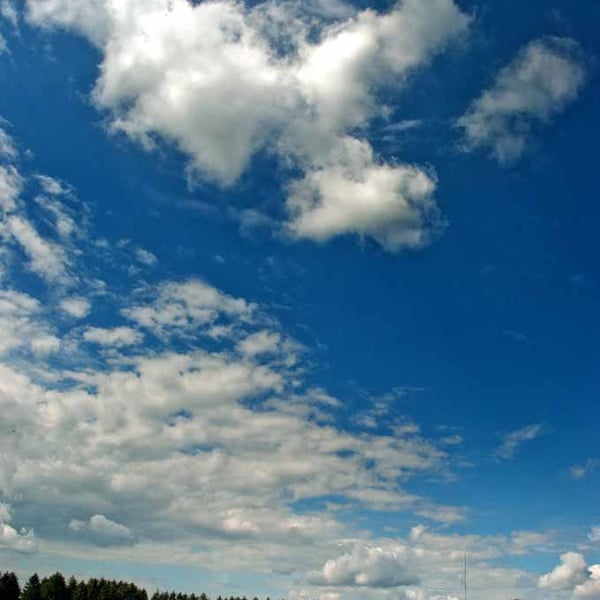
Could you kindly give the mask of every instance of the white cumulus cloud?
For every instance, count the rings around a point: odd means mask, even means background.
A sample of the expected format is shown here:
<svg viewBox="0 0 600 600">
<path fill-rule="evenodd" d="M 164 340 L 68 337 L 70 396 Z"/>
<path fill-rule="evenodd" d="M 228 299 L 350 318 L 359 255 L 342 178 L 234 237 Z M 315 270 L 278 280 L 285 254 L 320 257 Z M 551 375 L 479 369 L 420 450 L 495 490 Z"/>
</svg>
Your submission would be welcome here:
<svg viewBox="0 0 600 600">
<path fill-rule="evenodd" d="M 600 600 L 600 564 L 589 566 L 589 579 L 583 583 L 576 586 L 574 592 L 574 598 L 586 598 L 589 600 Z"/>
<path fill-rule="evenodd" d="M 322 572 L 312 574 L 313 583 L 334 586 L 354 586 L 380 588 L 413 585 L 419 582 L 418 577 L 406 569 L 406 551 L 403 547 L 394 548 L 386 548 L 363 546 L 358 545 L 350 552 L 342 555 L 335 559 L 328 560 L 323 567 Z"/>
<path fill-rule="evenodd" d="M 109 328 L 91 327 L 85 330 L 83 334 L 83 339 L 87 342 L 107 347 L 121 347 L 134 345 L 140 343 L 143 338 L 143 334 L 132 328 L 124 326 L 120 327 Z"/>
<path fill-rule="evenodd" d="M 100 514 L 96 514 L 86 521 L 72 519 L 69 523 L 69 529 L 79 534 L 86 534 L 98 542 L 105 544 L 129 544 L 134 541 L 134 537 L 130 529 L 123 525 L 113 521 Z"/>
<path fill-rule="evenodd" d="M 467 148 L 487 150 L 497 160 L 503 164 L 511 163 L 521 157 L 535 126 L 547 123 L 576 99 L 585 81 L 586 73 L 579 46 L 574 40 L 567 38 L 549 37 L 534 40 L 522 49 L 511 63 L 499 72 L 492 86 L 473 102 L 466 112 L 457 122 L 464 131 L 465 141 Z"/>
<path fill-rule="evenodd" d="M 423 246 L 439 224 L 434 196 L 435 179 L 429 171 L 414 165 L 392 163 L 376 155 L 366 136 L 358 136 L 359 127 L 367 131 L 372 118 L 386 116 L 387 107 L 379 102 L 377 91 L 393 84 L 395 91 L 406 88 L 409 74 L 427 64 L 434 55 L 467 30 L 469 19 L 452 0 L 403 0 L 386 12 L 343 10 L 315 11 L 309 2 L 303 11 L 300 3 L 258 3 L 251 7 L 231 0 L 197 3 L 186 0 L 77 0 L 27 0 L 29 21 L 43 27 L 65 27 L 87 36 L 102 52 L 101 74 L 94 90 L 95 105 L 111 114 L 111 127 L 152 149 L 159 138 L 173 144 L 189 157 L 189 176 L 212 179 L 222 185 L 232 185 L 247 168 L 255 154 L 266 149 L 286 167 L 291 166 L 301 175 L 288 186 L 286 230 L 292 237 L 323 241 L 346 233 L 372 238 L 390 252 Z"/>
<path fill-rule="evenodd" d="M 59 305 L 61 310 L 68 315 L 74 318 L 79 319 L 85 318 L 89 313 L 91 309 L 91 305 L 90 301 L 82 297 L 70 297 L 62 300 Z"/>
<path fill-rule="evenodd" d="M 588 571 L 585 559 L 581 554 L 573 552 L 562 554 L 560 558 L 561 564 L 556 567 L 550 572 L 540 577 L 538 583 L 539 588 L 558 589 L 572 589 L 577 585 L 583 583 L 586 579 Z"/>
<path fill-rule="evenodd" d="M 33 531 L 22 528 L 19 532 L 9 524 L 11 521 L 11 507 L 4 503 L 0 503 L 0 548 L 12 550 L 24 553 L 30 553 L 37 550 L 37 543 L 35 539 Z"/>
</svg>

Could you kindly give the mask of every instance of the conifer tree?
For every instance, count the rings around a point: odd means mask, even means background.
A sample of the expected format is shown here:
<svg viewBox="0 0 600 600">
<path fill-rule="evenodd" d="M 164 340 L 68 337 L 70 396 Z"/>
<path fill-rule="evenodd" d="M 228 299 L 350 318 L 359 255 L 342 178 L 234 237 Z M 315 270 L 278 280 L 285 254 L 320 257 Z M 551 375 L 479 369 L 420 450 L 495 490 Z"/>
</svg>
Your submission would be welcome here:
<svg viewBox="0 0 600 600">
<path fill-rule="evenodd" d="M 21 600 L 41 600 L 41 585 L 39 577 L 36 572 L 30 578 L 26 584 L 22 592 L 21 596 Z"/>
<path fill-rule="evenodd" d="M 12 572 L 5 572 L 0 577 L 0 598 L 3 600 L 19 600 L 20 589 L 17 576 Z"/>
<path fill-rule="evenodd" d="M 68 600 L 67 586 L 64 577 L 61 573 L 57 572 L 49 577 L 43 579 L 41 583 L 41 600 Z"/>
</svg>

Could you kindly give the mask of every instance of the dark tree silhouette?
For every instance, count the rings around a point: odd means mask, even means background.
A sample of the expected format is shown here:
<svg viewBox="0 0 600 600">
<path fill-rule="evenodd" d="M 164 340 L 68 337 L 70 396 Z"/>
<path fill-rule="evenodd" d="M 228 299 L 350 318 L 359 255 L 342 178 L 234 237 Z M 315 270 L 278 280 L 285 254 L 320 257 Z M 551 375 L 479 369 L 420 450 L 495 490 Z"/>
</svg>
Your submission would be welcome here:
<svg viewBox="0 0 600 600">
<path fill-rule="evenodd" d="M 36 572 L 30 578 L 26 584 L 21 594 L 21 600 L 41 600 L 41 582 Z"/>
<path fill-rule="evenodd" d="M 20 594 L 20 589 L 18 579 L 14 573 L 10 572 L 7 572 L 0 575 L 0 598 L 3 600 L 19 600 Z"/>
<path fill-rule="evenodd" d="M 146 591 L 129 582 L 92 578 L 86 581 L 79 581 L 72 575 L 67 583 L 64 576 L 59 572 L 40 580 L 36 572 L 29 579 L 21 592 L 16 574 L 9 572 L 4 573 L 0 572 L 0 600 L 149 600 Z M 204 592 L 200 595 L 157 591 L 151 596 L 151 600 L 211 600 Z M 247 596 L 225 597 L 219 596 L 216 600 L 247 600 Z M 256 596 L 252 600 L 260 600 Z"/>
</svg>

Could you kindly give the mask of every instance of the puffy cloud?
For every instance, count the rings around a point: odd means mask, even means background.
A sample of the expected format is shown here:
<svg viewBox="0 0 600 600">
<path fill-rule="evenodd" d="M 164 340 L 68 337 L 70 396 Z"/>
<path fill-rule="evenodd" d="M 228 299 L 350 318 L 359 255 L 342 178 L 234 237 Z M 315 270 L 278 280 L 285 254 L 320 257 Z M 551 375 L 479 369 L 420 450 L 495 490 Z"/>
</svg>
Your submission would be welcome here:
<svg viewBox="0 0 600 600">
<path fill-rule="evenodd" d="M 435 472 L 443 468 L 447 456 L 413 431 L 392 436 L 352 435 L 307 417 L 304 407 L 318 406 L 319 412 L 339 407 L 339 401 L 318 390 L 299 393 L 297 375 L 287 360 L 288 351 L 279 332 L 263 335 L 266 320 L 258 307 L 195 281 L 190 285 L 165 283 L 146 307 L 162 313 L 167 299 L 184 297 L 190 313 L 208 308 L 217 312 L 226 323 L 240 321 L 251 331 L 221 344 L 218 350 L 208 351 L 199 336 L 190 336 L 191 348 L 174 353 L 169 339 L 159 340 L 151 355 L 138 354 L 99 368 L 93 362 L 63 374 L 70 384 L 57 386 L 61 373 L 49 388 L 4 364 L 0 370 L 0 410 L 10 417 L 2 424 L 14 433 L 3 441 L 0 486 L 28 500 L 25 514 L 44 535 L 56 535 L 52 524 L 74 514 L 110 515 L 116 523 L 125 523 L 148 543 L 190 543 L 198 534 L 218 545 L 232 538 L 252 536 L 261 542 L 261 555 L 237 558 L 242 564 L 270 562 L 286 548 L 285 555 L 294 564 L 301 547 L 321 541 L 325 552 L 343 526 L 328 513 L 296 514 L 292 502 L 332 495 L 346 498 L 356 506 L 376 506 L 380 499 L 371 497 L 369 490 L 378 490 L 398 505 L 407 505 L 399 481 L 419 472 Z M 185 334 L 194 330 L 194 318 L 161 318 L 161 328 L 173 323 Z M 73 524 L 92 543 L 92 522 Z M 246 352 L 238 350 L 247 337 Z M 277 346 L 264 342 L 279 339 Z"/>
<path fill-rule="evenodd" d="M 380 508 L 383 495 L 388 506 L 407 507 L 424 500 L 408 495 L 399 484 L 416 473 L 438 472 L 446 468 L 447 455 L 412 429 L 389 436 L 353 434 L 337 429 L 326 415 L 342 403 L 318 389 L 304 389 L 301 372 L 289 358 L 291 352 L 300 357 L 275 322 L 256 305 L 229 295 L 203 282 L 193 280 L 181 283 L 165 282 L 140 305 L 149 310 L 151 331 L 169 330 L 170 336 L 155 338 L 150 354 L 140 348 L 123 356 L 115 346 L 109 357 L 77 352 L 77 362 L 64 373 L 51 368 L 49 385 L 28 376 L 16 365 L 0 364 L 0 409 L 7 417 L 1 426 L 12 434 L 1 437 L 0 488 L 25 501 L 18 508 L 44 539 L 60 537 L 73 515 L 110 515 L 110 520 L 134 530 L 141 555 L 160 562 L 167 556 L 189 561 L 172 548 L 191 546 L 200 534 L 214 548 L 193 560 L 218 561 L 232 539 L 252 538 L 262 549 L 249 555 L 245 551 L 229 558 L 242 568 L 269 568 L 282 561 L 299 569 L 323 565 L 344 528 L 333 513 L 319 511 L 309 514 L 297 513 L 293 503 L 335 495 L 358 507 Z M 102 538 L 99 528 L 109 529 L 105 521 L 84 517 L 71 524 L 81 542 L 94 546 L 103 545 L 118 553 L 119 544 Z M 238 333 L 215 342 L 197 335 L 197 327 L 211 329 L 215 320 Z M 28 297 L 11 294 L 9 307 L 21 303 L 30 321 L 42 318 L 40 305 Z M 383 585 L 374 567 L 364 586 Z M 319 554 L 302 557 L 302 548 L 321 546 Z M 124 300 L 126 306 L 137 306 L 131 298 Z"/>
<path fill-rule="evenodd" d="M 322 572 L 313 574 L 312 579 L 313 583 L 337 586 L 361 586 L 379 588 L 385 588 L 412 585 L 419 583 L 418 577 L 406 569 L 406 549 L 401 547 L 395 549 L 363 546 L 356 546 L 353 551 L 345 554 L 335 559 L 328 560 L 323 567 Z"/>
<path fill-rule="evenodd" d="M 35 338 L 31 341 L 31 348 L 34 354 L 45 355 L 57 352 L 60 348 L 61 342 L 59 338 L 53 335 L 42 335 Z"/>
<path fill-rule="evenodd" d="M 556 589 L 572 589 L 577 585 L 582 583 L 586 580 L 588 571 L 586 562 L 582 554 L 572 552 L 568 552 L 560 556 L 561 564 L 548 573 L 539 577 L 538 584 L 539 588 Z"/>
<path fill-rule="evenodd" d="M 473 552 L 473 589 L 491 600 L 518 596 L 521 570 L 495 568 L 484 562 L 526 546 L 535 536 L 519 535 L 518 544 L 510 537 L 444 535 L 424 528 L 409 540 L 377 538 L 344 522 L 344 510 L 408 510 L 451 522 L 460 511 L 408 493 L 404 488 L 414 476 L 447 474 L 453 459 L 410 422 L 391 427 L 389 435 L 338 428 L 335 416 L 345 405 L 320 388 L 308 387 L 304 352 L 260 306 L 196 279 L 180 282 L 163 282 L 131 293 L 105 294 L 103 322 L 95 323 L 83 288 L 75 296 L 52 298 L 49 306 L 21 292 L 3 290 L 0 294 L 0 343 L 5 345 L 0 374 L 0 490 L 13 500 L 18 522 L 32 524 L 46 552 L 89 559 L 131 560 L 130 545 L 136 543 L 136 560 L 154 564 L 204 565 L 209 568 L 292 574 L 308 586 L 316 571 L 321 581 L 311 591 L 311 597 L 357 600 L 450 600 L 461 583 L 462 548 L 467 545 Z M 86 331 L 100 330 L 100 338 L 117 327 L 122 314 L 129 318 L 132 330 L 145 333 L 152 346 L 100 352 L 92 346 L 74 349 Z M 58 320 L 64 353 L 49 365 L 43 355 L 22 357 L 22 346 L 58 335 L 47 322 L 56 307 L 74 318 L 91 317 L 84 327 L 63 317 Z M 25 536 L 3 520 L 6 539 Z M 396 588 L 418 577 L 424 584 L 418 588 Z M 45 195 L 54 200 L 55 182 L 46 182 Z M 327 583 L 322 577 L 340 581 L 345 570 L 348 584 Z"/>
<path fill-rule="evenodd" d="M 214 325 L 220 317 L 236 318 L 242 321 L 250 320 L 255 307 L 242 299 L 236 299 L 197 279 L 192 279 L 182 283 L 169 282 L 149 291 L 149 302 L 129 307 L 122 310 L 124 316 L 137 324 L 159 335 L 196 332 L 202 327 L 208 330 L 209 326 Z"/>
<path fill-rule="evenodd" d="M 546 432 L 542 424 L 532 424 L 515 431 L 509 433 L 502 436 L 502 443 L 496 450 L 494 454 L 497 459 L 508 460 L 513 459 L 517 451 L 523 443 L 534 440 L 542 436 Z"/>
<path fill-rule="evenodd" d="M 329 165 L 310 170 L 302 180 L 294 183 L 286 205 L 292 218 L 287 226 L 295 237 L 324 241 L 341 234 L 353 233 L 363 237 L 372 236 L 386 251 L 395 252 L 403 248 L 417 248 L 426 244 L 433 230 L 440 228 L 441 221 L 433 196 L 436 185 L 435 179 L 415 166 L 391 166 L 376 163 L 370 145 L 352 138 L 345 138 L 343 142 L 342 158 L 338 158 Z"/>
<path fill-rule="evenodd" d="M 9 290 L 0 290 L 0 329 L 3 333 L 0 337 L 0 355 L 6 354 L 12 350 L 28 348 L 37 354 L 45 354 L 57 350 L 60 342 L 53 334 L 49 326 L 45 324 L 41 318 L 42 309 L 40 303 L 29 295 Z"/>
<path fill-rule="evenodd" d="M 73 296 L 73 297 L 65 298 L 61 300 L 59 306 L 62 311 L 73 318 L 82 319 L 88 315 L 91 309 L 91 303 L 87 298 Z"/>
<path fill-rule="evenodd" d="M 486 150 L 503 165 L 519 159 L 526 148 L 527 142 L 535 125 L 547 123 L 576 99 L 585 81 L 585 69 L 578 44 L 569 38 L 548 37 L 535 40 L 522 49 L 514 60 L 497 75 L 493 85 L 471 104 L 468 110 L 457 122 L 464 131 L 467 148 Z"/>
<path fill-rule="evenodd" d="M 367 128 L 371 118 L 387 114 L 377 97 L 377 91 L 393 80 L 395 89 L 406 87 L 409 74 L 428 62 L 433 55 L 466 30 L 469 20 L 452 0 L 405 0 L 383 14 L 370 9 L 358 12 L 327 1 L 328 9 L 315 19 L 314 2 L 302 10 L 300 3 L 258 3 L 251 7 L 228 0 L 200 3 L 178 0 L 166 4 L 161 0 L 77 0 L 28 0 L 29 21 L 44 27 L 67 27 L 85 35 L 102 50 L 101 72 L 93 96 L 98 107 L 110 111 L 112 127 L 151 148 L 159 137 L 174 144 L 190 158 L 189 173 L 229 185 L 238 179 L 258 151 L 267 150 L 303 175 L 289 185 L 287 232 L 294 237 L 322 241 L 344 233 L 370 237 L 391 252 L 425 245 L 440 222 L 434 198 L 435 177 L 417 166 L 387 163 L 375 154 L 367 139 L 356 137 L 357 128 Z"/>
<path fill-rule="evenodd" d="M 35 539 L 33 531 L 24 528 L 18 531 L 9 524 L 11 521 L 11 506 L 0 502 L 0 548 L 12 550 L 24 553 L 30 553 L 37 550 L 37 543 Z"/>
<path fill-rule="evenodd" d="M 574 590 L 574 598 L 586 598 L 592 600 L 596 600 L 600 599 L 600 564 L 589 566 L 589 579 L 583 583 L 576 586 Z"/>
<path fill-rule="evenodd" d="M 560 590 L 572 590 L 573 594 L 573 598 L 585 598 L 595 600 L 600 599 L 600 564 L 588 566 L 585 559 L 580 553 L 570 552 L 560 556 L 561 564 L 550 572 L 540 577 L 538 581 L 538 587 L 542 588 Z"/>
<path fill-rule="evenodd" d="M 254 356 L 265 354 L 270 354 L 276 351 L 281 341 L 281 336 L 276 332 L 264 330 L 252 334 L 244 338 L 238 345 L 239 350 L 245 355 Z"/>
<path fill-rule="evenodd" d="M 100 514 L 96 514 L 86 521 L 82 521 L 73 519 L 69 522 L 69 529 L 78 534 L 83 534 L 88 536 L 95 542 L 106 545 L 129 545 L 134 543 L 134 537 L 130 529 L 123 525 L 115 522 Z"/>
<path fill-rule="evenodd" d="M 101 346 L 108 347 L 117 348 L 139 344 L 143 338 L 143 334 L 135 329 L 128 327 L 102 328 L 96 327 L 92 327 L 85 330 L 83 334 L 83 339 L 87 342 L 96 344 Z"/>
</svg>

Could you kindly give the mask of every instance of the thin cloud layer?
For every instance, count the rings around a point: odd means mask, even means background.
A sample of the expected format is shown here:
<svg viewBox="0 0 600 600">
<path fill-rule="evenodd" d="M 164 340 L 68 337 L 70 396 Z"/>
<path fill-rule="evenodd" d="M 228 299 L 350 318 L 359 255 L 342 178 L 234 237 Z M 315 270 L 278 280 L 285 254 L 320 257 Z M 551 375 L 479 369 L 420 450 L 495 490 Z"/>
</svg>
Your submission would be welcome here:
<svg viewBox="0 0 600 600">
<path fill-rule="evenodd" d="M 186 0 L 106 2 L 51 0 L 28 0 L 29 21 L 43 27 L 63 27 L 81 32 L 100 48 L 103 58 L 94 96 L 97 107 L 109 112 L 112 127 L 152 149 L 159 138 L 171 142 L 189 157 L 190 176 L 211 179 L 223 185 L 232 185 L 245 171 L 254 155 L 264 150 L 278 158 L 283 167 L 301 172 L 300 178 L 289 180 L 285 229 L 291 237 L 323 241 L 348 233 L 373 239 L 390 252 L 426 245 L 441 223 L 433 195 L 436 186 L 435 177 L 422 167 L 387 162 L 375 152 L 367 137 L 370 120 L 385 115 L 387 109 L 378 102 L 376 92 L 393 79 L 395 91 L 406 88 L 408 77 L 467 29 L 469 20 L 451 0 L 404 0 L 385 14 L 373 11 L 325 11 L 316 21 L 314 12 L 302 10 L 299 5 L 262 3 L 251 8 L 228 0 L 192 4 Z"/>
<path fill-rule="evenodd" d="M 502 436 L 502 443 L 496 450 L 494 454 L 497 459 L 510 460 L 514 458 L 519 448 L 525 443 L 536 439 L 542 436 L 545 432 L 543 425 L 539 424 L 532 424 L 512 432 L 506 434 Z"/>
<path fill-rule="evenodd" d="M 521 157 L 536 126 L 545 124 L 565 110 L 577 97 L 585 81 L 586 73 L 579 45 L 574 40 L 567 38 L 549 37 L 532 41 L 522 49 L 513 61 L 498 73 L 492 86 L 473 102 L 467 111 L 457 122 L 463 130 L 466 147 L 473 150 L 480 149 L 490 153 L 500 164 L 510 164 Z"/>
</svg>

